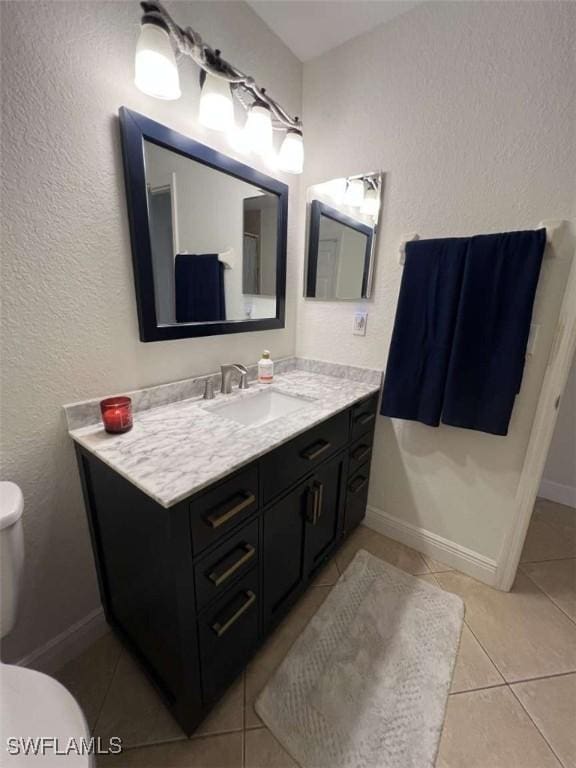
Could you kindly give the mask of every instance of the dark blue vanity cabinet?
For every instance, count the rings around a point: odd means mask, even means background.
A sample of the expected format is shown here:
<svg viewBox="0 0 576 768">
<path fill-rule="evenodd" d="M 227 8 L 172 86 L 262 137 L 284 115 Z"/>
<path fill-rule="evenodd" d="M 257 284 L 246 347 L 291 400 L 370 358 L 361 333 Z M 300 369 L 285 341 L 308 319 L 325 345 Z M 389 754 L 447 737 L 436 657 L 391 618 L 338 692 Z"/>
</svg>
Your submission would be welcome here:
<svg viewBox="0 0 576 768">
<path fill-rule="evenodd" d="M 140 662 L 186 733 L 190 735 L 240 672 L 269 633 L 290 608 L 343 539 L 365 516 L 377 398 L 375 394 L 317 425 L 212 486 L 166 510 L 86 450 L 76 446 L 102 601 L 107 620 Z"/>
</svg>

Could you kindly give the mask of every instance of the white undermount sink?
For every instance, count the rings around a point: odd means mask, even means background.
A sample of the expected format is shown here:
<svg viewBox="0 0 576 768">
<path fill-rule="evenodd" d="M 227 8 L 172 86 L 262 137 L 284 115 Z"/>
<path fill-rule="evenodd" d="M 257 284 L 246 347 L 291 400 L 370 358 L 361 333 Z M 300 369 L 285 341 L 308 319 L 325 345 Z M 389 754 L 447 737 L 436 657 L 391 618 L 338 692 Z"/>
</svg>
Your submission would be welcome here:
<svg viewBox="0 0 576 768">
<path fill-rule="evenodd" d="M 273 421 L 310 406 L 311 402 L 302 398 L 273 390 L 264 390 L 254 394 L 248 395 L 229 403 L 216 404 L 210 408 L 211 413 L 225 417 L 247 426 L 258 426 Z"/>
</svg>

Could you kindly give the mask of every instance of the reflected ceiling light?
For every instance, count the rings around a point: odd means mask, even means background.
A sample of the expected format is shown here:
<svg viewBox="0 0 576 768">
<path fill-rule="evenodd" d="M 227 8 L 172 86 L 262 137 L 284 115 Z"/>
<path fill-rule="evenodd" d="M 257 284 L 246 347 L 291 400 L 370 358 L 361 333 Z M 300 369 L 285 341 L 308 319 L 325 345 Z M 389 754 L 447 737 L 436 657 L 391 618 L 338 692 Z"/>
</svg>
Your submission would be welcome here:
<svg viewBox="0 0 576 768">
<path fill-rule="evenodd" d="M 174 51 L 171 44 L 167 26 L 161 20 L 153 19 L 146 19 L 142 25 L 136 49 L 135 60 L 135 85 L 146 94 L 160 99 L 173 100 L 180 98 L 181 94 L 178 71 Z"/>
<path fill-rule="evenodd" d="M 344 178 L 338 178 L 324 184 L 326 194 L 338 205 L 343 204 L 347 186 L 347 180 Z"/>
<path fill-rule="evenodd" d="M 257 154 L 264 156 L 269 154 L 273 148 L 273 129 L 270 109 L 264 101 L 258 99 L 252 105 L 249 110 L 245 128 L 246 138 L 250 149 Z"/>
<path fill-rule="evenodd" d="M 364 183 L 362 179 L 349 179 L 344 199 L 344 203 L 352 207 L 358 207 L 362 206 L 364 199 Z"/>
<path fill-rule="evenodd" d="M 201 80 L 204 80 L 200 98 L 198 118 L 200 123 L 209 129 L 220 131 L 230 131 L 234 125 L 234 105 L 229 83 L 225 79 L 203 71 Z"/>
<path fill-rule="evenodd" d="M 278 165 L 280 169 L 289 173 L 298 174 L 303 173 L 304 151 L 302 133 L 298 128 L 292 128 L 288 130 L 281 146 L 278 158 Z"/>
<path fill-rule="evenodd" d="M 361 206 L 360 212 L 366 215 L 376 217 L 379 211 L 380 205 L 378 190 L 371 187 L 365 193 L 363 202 Z"/>
<path fill-rule="evenodd" d="M 287 132 L 276 162 L 288 173 L 301 173 L 303 165 L 303 148 L 302 125 L 298 118 L 293 118 L 250 77 L 220 57 L 220 51 L 213 49 L 204 42 L 199 34 L 189 27 L 183 28 L 177 25 L 159 0 L 145 0 L 141 3 L 144 13 L 141 19 L 141 31 L 136 50 L 135 69 L 135 84 L 144 93 L 162 99 L 178 99 L 181 94 L 175 52 L 180 56 L 191 58 L 202 70 L 202 87 L 198 118 L 203 125 L 214 130 L 227 132 L 230 143 L 240 152 L 250 149 L 267 158 L 273 151 L 273 129 Z M 234 105 L 236 101 L 249 112 L 242 139 L 234 123 Z"/>
</svg>

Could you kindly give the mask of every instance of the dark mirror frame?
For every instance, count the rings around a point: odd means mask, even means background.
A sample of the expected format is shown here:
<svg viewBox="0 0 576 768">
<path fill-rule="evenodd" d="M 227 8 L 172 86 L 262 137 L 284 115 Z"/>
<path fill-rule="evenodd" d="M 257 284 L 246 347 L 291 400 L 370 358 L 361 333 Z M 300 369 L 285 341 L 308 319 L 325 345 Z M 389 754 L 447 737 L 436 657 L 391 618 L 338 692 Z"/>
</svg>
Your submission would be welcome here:
<svg viewBox="0 0 576 768">
<path fill-rule="evenodd" d="M 276 329 L 284 327 L 285 305 L 288 192 L 287 185 L 221 153 L 125 107 L 120 107 L 119 114 L 121 130 L 125 183 L 128 207 L 140 340 L 147 342 Z M 250 320 L 232 320 L 202 323 L 158 324 L 156 313 L 145 169 L 144 140 L 148 141 L 277 195 L 278 199 L 276 284 L 276 317 Z"/>
<path fill-rule="evenodd" d="M 367 236 L 361 291 L 361 298 L 368 298 L 368 284 L 370 275 L 373 245 L 374 229 L 350 217 L 336 209 L 318 200 L 313 200 L 310 205 L 309 233 L 308 242 L 308 255 L 305 296 L 309 298 L 315 298 L 317 270 L 321 217 L 324 216 Z"/>
</svg>

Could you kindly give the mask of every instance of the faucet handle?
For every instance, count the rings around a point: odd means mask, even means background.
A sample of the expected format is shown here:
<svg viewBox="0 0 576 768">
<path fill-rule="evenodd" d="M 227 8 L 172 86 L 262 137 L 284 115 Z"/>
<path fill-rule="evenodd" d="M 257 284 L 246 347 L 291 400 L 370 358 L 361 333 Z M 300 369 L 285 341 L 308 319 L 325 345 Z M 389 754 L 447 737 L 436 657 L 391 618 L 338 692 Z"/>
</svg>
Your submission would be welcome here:
<svg viewBox="0 0 576 768">
<path fill-rule="evenodd" d="M 239 389 L 244 390 L 249 388 L 248 376 L 248 372 L 246 371 L 241 373 L 241 376 L 239 384 Z"/>
</svg>

